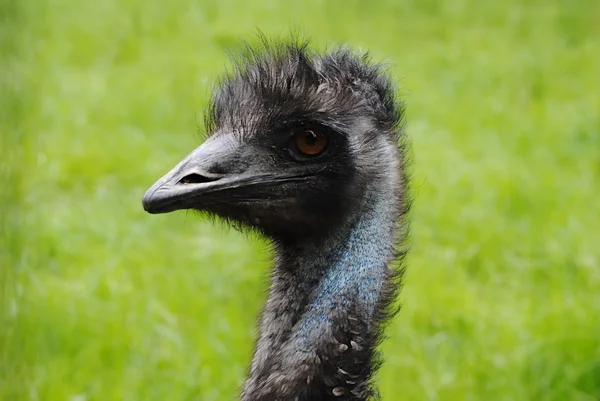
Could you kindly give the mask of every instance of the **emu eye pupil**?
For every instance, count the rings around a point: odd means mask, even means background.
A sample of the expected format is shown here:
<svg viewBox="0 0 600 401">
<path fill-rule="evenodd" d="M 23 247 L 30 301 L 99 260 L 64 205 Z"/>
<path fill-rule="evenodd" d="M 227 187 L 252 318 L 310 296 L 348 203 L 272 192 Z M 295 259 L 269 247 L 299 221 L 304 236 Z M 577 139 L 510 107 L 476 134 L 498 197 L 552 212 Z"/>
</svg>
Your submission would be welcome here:
<svg viewBox="0 0 600 401">
<path fill-rule="evenodd" d="M 310 145 L 314 145 L 317 141 L 317 136 L 311 131 L 307 131 L 306 134 L 306 139 L 305 137 L 306 142 Z"/>
<path fill-rule="evenodd" d="M 304 155 L 311 156 L 315 156 L 321 154 L 325 149 L 327 145 L 328 140 L 327 136 L 320 132 L 311 130 L 306 130 L 299 133 L 294 136 L 294 142 L 295 146 L 300 153 Z"/>
</svg>

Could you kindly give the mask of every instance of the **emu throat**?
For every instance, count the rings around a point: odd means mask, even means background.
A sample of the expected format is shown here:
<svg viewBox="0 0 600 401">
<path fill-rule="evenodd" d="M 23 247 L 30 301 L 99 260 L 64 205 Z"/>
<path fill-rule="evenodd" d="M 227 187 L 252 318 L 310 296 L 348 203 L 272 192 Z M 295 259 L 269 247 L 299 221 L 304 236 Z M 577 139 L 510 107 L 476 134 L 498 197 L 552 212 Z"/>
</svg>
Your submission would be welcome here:
<svg viewBox="0 0 600 401">
<path fill-rule="evenodd" d="M 387 265 L 392 258 L 397 216 L 396 198 L 392 194 L 383 194 L 374 202 L 363 202 L 362 209 L 355 221 L 349 221 L 333 235 L 321 243 L 301 242 L 278 250 L 269 297 L 263 313 L 259 338 L 250 374 L 242 399 L 246 401 L 255 400 L 255 394 L 278 394 L 281 400 L 286 399 L 284 394 L 305 391 L 306 395 L 297 400 L 329 400 L 325 395 L 337 400 L 365 400 L 375 393 L 370 382 L 377 356 L 375 348 L 380 332 L 380 321 L 387 311 L 395 289 L 393 272 Z"/>
</svg>

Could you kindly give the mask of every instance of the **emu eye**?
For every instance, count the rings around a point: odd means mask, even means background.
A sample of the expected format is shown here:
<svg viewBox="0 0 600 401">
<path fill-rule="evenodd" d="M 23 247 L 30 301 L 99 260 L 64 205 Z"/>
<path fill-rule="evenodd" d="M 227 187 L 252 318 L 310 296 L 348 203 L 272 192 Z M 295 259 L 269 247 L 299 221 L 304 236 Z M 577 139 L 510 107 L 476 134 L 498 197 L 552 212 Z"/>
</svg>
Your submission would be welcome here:
<svg viewBox="0 0 600 401">
<path fill-rule="evenodd" d="M 316 156 L 324 152 L 327 146 L 328 142 L 327 136 L 320 132 L 311 130 L 305 130 L 295 133 L 292 140 L 298 152 L 305 156 Z"/>
</svg>

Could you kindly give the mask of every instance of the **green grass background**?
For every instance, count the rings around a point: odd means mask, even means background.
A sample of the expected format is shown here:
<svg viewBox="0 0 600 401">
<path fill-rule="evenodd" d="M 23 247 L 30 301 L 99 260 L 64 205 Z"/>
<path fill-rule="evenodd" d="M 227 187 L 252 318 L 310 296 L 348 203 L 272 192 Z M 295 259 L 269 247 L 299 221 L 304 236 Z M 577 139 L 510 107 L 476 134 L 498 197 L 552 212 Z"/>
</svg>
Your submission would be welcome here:
<svg viewBox="0 0 600 401">
<path fill-rule="evenodd" d="M 492 2 L 469 0 L 340 1 L 124 0 L 0 0 L 0 210 L 0 400 L 233 400 L 252 352 L 255 316 L 264 302 L 269 255 L 263 242 L 211 224 L 190 213 L 151 216 L 142 212 L 141 197 L 146 188 L 199 143 L 198 127 L 212 81 L 228 63 L 225 51 L 239 48 L 242 39 L 253 40 L 257 28 L 271 35 L 300 29 L 319 46 L 340 42 L 371 51 L 375 58 L 390 61 L 408 106 L 407 120 L 414 151 L 412 246 L 401 314 L 391 323 L 383 348 L 387 361 L 377 377 L 384 400 L 600 400 L 600 3 L 596 0 L 511 0 Z"/>
</svg>

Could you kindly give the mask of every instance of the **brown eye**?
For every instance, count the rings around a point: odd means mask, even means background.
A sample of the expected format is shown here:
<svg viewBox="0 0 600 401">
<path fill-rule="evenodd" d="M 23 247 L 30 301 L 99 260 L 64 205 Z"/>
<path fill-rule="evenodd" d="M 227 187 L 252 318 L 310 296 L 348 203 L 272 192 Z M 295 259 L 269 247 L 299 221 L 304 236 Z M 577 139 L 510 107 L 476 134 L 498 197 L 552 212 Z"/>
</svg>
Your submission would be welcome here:
<svg viewBox="0 0 600 401">
<path fill-rule="evenodd" d="M 315 156 L 321 154 L 325 150 L 327 146 L 328 140 L 327 136 L 317 131 L 309 130 L 305 130 L 294 134 L 293 141 L 298 151 L 302 154 L 308 156 Z"/>
</svg>

